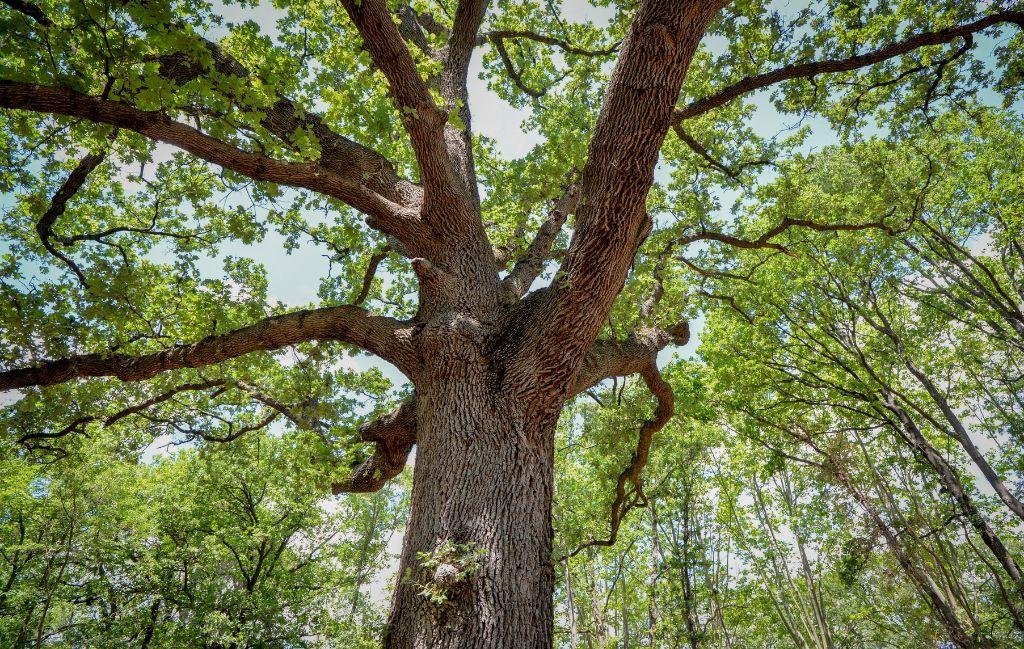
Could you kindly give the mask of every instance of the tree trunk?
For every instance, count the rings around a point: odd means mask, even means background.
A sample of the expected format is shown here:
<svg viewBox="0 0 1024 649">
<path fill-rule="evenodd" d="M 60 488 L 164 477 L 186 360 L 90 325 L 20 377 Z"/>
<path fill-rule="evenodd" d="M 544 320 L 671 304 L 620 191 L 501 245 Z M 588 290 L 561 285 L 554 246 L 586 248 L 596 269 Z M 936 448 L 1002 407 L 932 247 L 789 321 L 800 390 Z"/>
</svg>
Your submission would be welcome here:
<svg viewBox="0 0 1024 649">
<path fill-rule="evenodd" d="M 552 647 L 553 637 L 552 495 L 553 489 L 553 438 L 557 417 L 532 418 L 528 406 L 496 394 L 482 367 L 479 372 L 446 372 L 430 381 L 422 381 L 417 398 L 417 448 L 410 516 L 384 646 L 389 648 Z M 425 586 L 445 601 L 432 601 L 423 592 Z M 435 553 L 435 568 L 422 553 Z M 446 542 L 454 544 L 455 552 L 443 550 Z M 465 576 L 476 564 L 479 572 Z"/>
</svg>

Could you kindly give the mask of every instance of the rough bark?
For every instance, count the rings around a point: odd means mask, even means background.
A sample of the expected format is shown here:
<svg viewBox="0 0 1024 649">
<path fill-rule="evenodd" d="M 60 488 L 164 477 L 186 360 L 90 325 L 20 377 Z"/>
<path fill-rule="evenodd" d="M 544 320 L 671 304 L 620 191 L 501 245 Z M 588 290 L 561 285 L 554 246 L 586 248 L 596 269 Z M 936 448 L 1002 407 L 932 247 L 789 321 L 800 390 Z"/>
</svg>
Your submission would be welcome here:
<svg viewBox="0 0 1024 649">
<path fill-rule="evenodd" d="M 553 587 L 551 501 L 553 486 L 553 436 L 556 417 L 540 416 L 526 403 L 494 391 L 494 382 L 482 357 L 475 363 L 451 363 L 447 368 L 432 370 L 432 380 L 422 382 L 417 394 L 417 453 L 410 515 L 399 572 L 402 578 L 395 591 L 384 647 L 550 647 L 553 635 Z M 481 551 L 478 574 L 447 586 L 441 570 L 422 569 L 421 553 L 434 553 L 446 542 L 457 544 L 468 552 Z M 434 582 L 445 587 L 448 600 L 439 606 L 421 595 L 421 584 Z"/>
<path fill-rule="evenodd" d="M 421 237 L 425 235 L 415 207 L 398 204 L 386 198 L 364 184 L 360 168 L 350 168 L 344 175 L 315 162 L 291 162 L 274 159 L 262 154 L 245 150 L 212 137 L 186 124 L 176 121 L 162 112 L 141 110 L 127 103 L 92 96 L 68 89 L 0 79 L 0 108 L 23 109 L 82 118 L 136 132 L 151 139 L 173 145 L 204 160 L 258 180 L 309 189 L 337 198 L 370 216 L 377 228 L 402 240 L 412 232 Z"/>
</svg>

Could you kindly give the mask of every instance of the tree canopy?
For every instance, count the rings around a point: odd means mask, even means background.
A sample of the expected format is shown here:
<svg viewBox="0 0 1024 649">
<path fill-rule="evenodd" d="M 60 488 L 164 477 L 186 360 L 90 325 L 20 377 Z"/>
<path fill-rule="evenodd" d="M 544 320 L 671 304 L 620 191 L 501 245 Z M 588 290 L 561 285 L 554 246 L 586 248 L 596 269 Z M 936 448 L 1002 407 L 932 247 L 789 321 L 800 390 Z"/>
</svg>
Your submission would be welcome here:
<svg viewBox="0 0 1024 649">
<path fill-rule="evenodd" d="M 388 633 L 386 591 L 408 588 L 442 621 L 460 593 L 393 566 L 414 490 L 410 478 L 428 413 L 457 410 L 433 386 L 469 383 L 452 368 L 478 348 L 490 373 L 478 383 L 553 419 L 554 643 L 574 647 L 1014 647 L 1024 639 L 1024 198 L 1024 9 L 1013 2 L 814 1 L 774 2 L 355 0 L 192 2 L 165 0 L 3 0 L 0 4 L 0 466 L 0 641 L 13 646 L 376 646 Z M 486 572 L 487 550 L 441 540 L 432 554 L 408 549 L 423 571 L 454 563 L 457 584 Z M 290 264 L 310 271 L 308 297 L 285 301 L 271 290 L 275 273 Z M 472 110 L 486 100 L 523 119 L 497 128 Z"/>
</svg>

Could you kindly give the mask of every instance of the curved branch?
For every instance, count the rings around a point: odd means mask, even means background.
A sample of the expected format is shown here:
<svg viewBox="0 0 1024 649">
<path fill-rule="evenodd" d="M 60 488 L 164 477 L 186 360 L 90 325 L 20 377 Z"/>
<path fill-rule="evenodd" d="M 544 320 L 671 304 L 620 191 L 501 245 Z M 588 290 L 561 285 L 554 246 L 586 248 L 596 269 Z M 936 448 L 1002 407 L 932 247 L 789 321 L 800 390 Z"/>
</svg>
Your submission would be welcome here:
<svg viewBox="0 0 1024 649">
<path fill-rule="evenodd" d="M 368 296 L 378 269 L 380 265 L 392 250 L 391 246 L 385 246 L 370 257 L 367 268 L 365 272 L 360 290 L 352 304 L 358 306 L 363 304 Z"/>
<path fill-rule="evenodd" d="M 575 46 L 564 40 L 525 30 L 496 30 L 484 34 L 481 40 L 485 40 L 492 43 L 513 83 L 523 92 L 534 99 L 540 99 L 548 93 L 547 87 L 539 90 L 528 87 L 515 67 L 505 45 L 506 40 L 524 39 L 557 47 L 568 54 L 591 57 L 608 55 L 617 51 L 621 44 L 621 40 L 606 48 L 593 50 Z"/>
<path fill-rule="evenodd" d="M 375 453 L 357 466 L 345 480 L 332 485 L 332 492 L 336 495 L 347 492 L 364 493 L 377 491 L 383 487 L 386 482 L 399 474 L 405 466 L 408 456 L 416 440 L 416 417 L 415 397 L 405 402 L 389 413 L 375 420 L 363 424 L 359 431 L 362 440 L 376 444 Z"/>
<path fill-rule="evenodd" d="M 389 200 L 367 186 L 361 178 L 338 173 L 318 163 L 303 163 L 280 161 L 258 153 L 247 151 L 209 136 L 158 111 L 144 111 L 122 102 L 87 95 L 73 90 L 14 81 L 0 80 L 0 107 L 72 116 L 131 130 L 154 140 L 173 145 L 209 162 L 257 180 L 310 189 L 329 195 L 350 205 L 370 216 L 372 226 L 401 240 L 428 236 L 425 225 L 419 220 L 417 210 Z"/>
<path fill-rule="evenodd" d="M 322 154 L 321 164 L 339 174 L 362 179 L 368 188 L 396 204 L 414 208 L 422 202 L 422 192 L 418 186 L 399 177 L 391 161 L 373 150 L 340 135 L 327 126 L 320 115 L 303 110 L 287 97 L 280 94 L 261 121 L 261 125 L 285 143 L 291 144 L 291 139 L 298 130 L 304 129 L 314 135 L 319 142 Z M 185 53 L 158 56 L 160 75 L 179 84 L 184 84 L 210 71 Z M 194 34 L 187 34 L 192 38 L 198 38 L 205 46 L 213 61 L 212 69 L 221 74 L 246 79 L 252 75 L 249 70 L 215 43 Z M 0 0 L 14 9 L 31 17 L 46 27 L 54 24 L 37 5 L 23 0 Z"/>
<path fill-rule="evenodd" d="M 801 227 L 820 232 L 859 231 L 871 229 L 878 229 L 890 235 L 898 235 L 898 230 L 888 225 L 882 220 L 859 224 L 827 224 L 805 219 L 797 219 L 786 217 L 778 224 L 764 233 L 756 239 L 745 239 L 733 235 L 712 231 L 702 230 L 694 234 L 681 237 L 676 241 L 676 245 L 685 246 L 700 241 L 715 241 L 743 249 L 772 249 L 789 255 L 793 254 L 790 250 L 782 245 L 771 241 L 791 227 Z M 885 217 L 891 217 L 897 209 L 893 207 Z"/>
<path fill-rule="evenodd" d="M 83 432 L 83 427 L 91 422 L 102 421 L 103 426 L 109 426 L 124 418 L 143 412 L 151 407 L 167 401 L 184 392 L 197 391 L 203 391 L 213 387 L 223 386 L 226 382 L 222 380 L 213 380 L 200 383 L 184 383 L 134 405 L 130 406 L 104 418 L 89 415 L 78 418 L 59 431 L 51 433 L 42 432 L 23 435 L 17 439 L 17 443 L 29 446 L 29 442 L 41 439 L 53 439 L 62 437 L 75 432 Z"/>
<path fill-rule="evenodd" d="M 570 396 L 574 396 L 589 389 L 605 379 L 639 373 L 655 362 L 659 352 L 670 344 L 685 345 L 689 340 L 689 322 L 683 321 L 668 329 L 648 328 L 638 329 L 624 341 L 598 340 L 587 353 L 582 367 L 570 391 Z"/>
<path fill-rule="evenodd" d="M 562 560 L 570 559 L 588 547 L 614 545 L 622 521 L 633 508 L 647 506 L 647 498 L 644 492 L 641 474 L 647 463 L 654 435 L 666 426 L 674 413 L 675 395 L 669 383 L 662 377 L 655 363 L 649 363 L 640 373 L 646 385 L 657 400 L 657 406 L 652 417 L 644 422 L 641 428 L 636 448 L 629 463 L 619 476 L 616 483 L 615 496 L 611 508 L 610 531 L 609 538 L 602 540 L 592 539 L 576 548 L 564 556 Z"/>
<path fill-rule="evenodd" d="M 225 334 L 210 336 L 192 344 L 180 345 L 154 353 L 136 356 L 117 354 L 87 354 L 46 361 L 30 367 L 12 369 L 0 372 L 0 390 L 54 385 L 79 378 L 94 377 L 116 377 L 124 381 L 140 381 L 170 370 L 208 366 L 257 351 L 273 350 L 311 340 L 332 340 L 354 344 L 383 358 L 408 375 L 414 372 L 419 363 L 411 338 L 412 331 L 406 323 L 391 318 L 374 315 L 359 307 L 345 305 L 311 310 L 305 310 L 268 318 L 257 323 Z"/>
<path fill-rule="evenodd" d="M 1003 23 L 1013 23 L 1024 30 L 1024 11 L 1002 11 L 963 25 L 915 35 L 897 43 L 868 53 L 846 57 L 785 66 L 765 73 L 749 76 L 709 96 L 691 103 L 675 111 L 673 122 L 677 123 L 706 113 L 743 95 L 787 80 L 811 77 L 821 74 L 851 71 L 885 61 L 906 54 L 922 47 L 949 43 L 958 38 L 966 38 L 989 27 Z"/>
<path fill-rule="evenodd" d="M 609 55 L 615 53 L 621 47 L 621 41 L 616 42 L 609 47 L 597 49 L 589 49 L 575 46 L 564 40 L 526 30 L 496 30 L 485 33 L 484 38 L 488 40 L 497 39 L 501 40 L 510 39 L 525 39 L 557 47 L 567 53 L 582 56 L 592 57 Z"/>
<path fill-rule="evenodd" d="M 711 167 L 722 173 L 731 180 L 737 180 L 744 169 L 755 166 L 770 165 L 773 161 L 763 158 L 740 163 L 735 167 L 731 167 L 716 159 L 701 143 L 682 127 L 681 123 L 677 123 L 672 126 L 674 131 L 684 144 L 700 157 Z"/>
<path fill-rule="evenodd" d="M 88 282 L 79 267 L 68 257 L 56 249 L 51 240 L 53 235 L 52 228 L 57 219 L 65 212 L 68 202 L 81 188 L 85 183 L 90 173 L 106 159 L 107 155 L 106 149 L 89 153 L 82 158 L 51 200 L 50 205 L 36 224 L 36 230 L 43 246 L 49 253 L 67 265 L 75 274 L 83 287 L 88 287 Z"/>
</svg>

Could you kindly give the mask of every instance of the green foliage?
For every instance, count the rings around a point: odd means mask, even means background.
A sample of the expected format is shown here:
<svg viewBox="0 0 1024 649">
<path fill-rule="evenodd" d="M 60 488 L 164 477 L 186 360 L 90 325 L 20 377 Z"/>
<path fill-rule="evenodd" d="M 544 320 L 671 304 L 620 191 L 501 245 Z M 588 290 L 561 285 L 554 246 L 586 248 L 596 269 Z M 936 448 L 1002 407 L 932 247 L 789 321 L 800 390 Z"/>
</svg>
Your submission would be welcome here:
<svg viewBox="0 0 1024 649">
<path fill-rule="evenodd" d="M 369 499 L 351 499 L 326 507 L 311 477 L 309 461 L 294 438 L 254 434 L 229 445 L 182 450 L 147 464 L 126 461 L 97 443 L 87 452 L 45 466 L 10 457 L 4 460 L 0 488 L 0 554 L 4 587 L 0 594 L 0 642 L 5 646 L 106 646 L 146 644 L 153 647 L 187 647 L 208 643 L 262 647 L 339 646 L 371 646 L 383 622 L 378 608 L 364 592 L 400 519 L 401 501 L 390 489 Z"/>
<path fill-rule="evenodd" d="M 648 505 L 630 511 L 612 548 L 595 545 L 556 567 L 558 643 L 599 647 L 648 645 L 702 647 L 937 647 L 949 634 L 895 552 L 902 551 L 937 585 L 969 632 L 1001 648 L 1024 644 L 1019 594 L 972 522 L 983 519 L 1022 563 L 1020 525 L 965 450 L 958 423 L 1014 495 L 1024 485 L 1024 133 L 1020 119 L 1024 34 L 998 25 L 961 53 L 962 41 L 928 46 L 859 70 L 789 79 L 683 123 L 698 148 L 669 133 L 648 199 L 654 230 L 639 251 L 602 336 L 624 340 L 636 326 L 666 326 L 689 317 L 702 342 L 697 355 L 660 361 L 677 397 L 676 417 L 657 435 L 642 482 Z M 305 343 L 284 351 L 253 354 L 202 370 L 189 367 L 139 384 L 98 378 L 23 392 L 0 416 L 0 645 L 37 647 L 374 646 L 383 618 L 381 599 L 368 594 L 406 509 L 403 481 L 374 496 L 324 500 L 329 484 L 370 454 L 357 426 L 408 394 L 345 344 Z M 0 114 L 0 360 L 5 368 L 76 353 L 143 354 L 219 334 L 301 307 L 362 302 L 377 313 L 407 318 L 416 313 L 417 284 L 407 261 L 353 209 L 322 195 L 250 180 L 129 132 L 70 118 L 7 110 Z M 416 110 L 396 111 L 387 84 L 337 1 L 36 0 L 49 26 L 5 4 L 0 9 L 0 78 L 58 86 L 160 112 L 233 145 L 289 162 L 315 162 L 331 155 L 309 127 L 275 138 L 263 122 L 280 94 L 336 132 L 384 154 L 407 179 L 419 174 L 403 125 Z M 509 156 L 506 142 L 474 135 L 482 218 L 491 243 L 514 259 L 585 163 L 594 122 L 637 2 L 497 0 L 482 31 L 530 31 L 573 44 L 575 53 L 526 37 L 481 46 L 479 74 L 485 87 L 524 116 L 509 128 L 537 142 L 521 155 Z M 689 68 L 679 107 L 743 79 L 794 63 L 861 55 L 919 32 L 963 24 L 1015 4 L 1009 1 L 819 0 L 796 3 L 737 0 L 720 11 Z M 654 406 L 638 379 L 601 385 L 566 407 L 557 436 L 556 557 L 607 536 L 614 481 L 635 452 L 635 434 Z M 480 549 L 447 541 L 419 559 L 417 584 L 428 604 L 446 610 L 479 569 Z M 979 513 L 968 517 L 886 406 L 895 400 L 959 478 Z M 61 259 L 45 248 L 36 225 L 80 159 L 99 150 L 106 155 L 51 228 Z M 274 276 L 293 262 L 323 257 L 325 269 L 310 295 L 283 297 Z M 680 249 L 674 242 L 700 231 L 719 231 L 751 242 L 787 219 L 825 226 L 788 228 L 759 250 L 706 241 Z M 456 1 L 412 0 L 443 28 L 422 34 L 431 48 L 444 47 Z M 245 78 L 217 70 L 207 39 L 250 71 Z M 462 129 L 476 96 L 446 107 L 450 126 Z M 437 74 L 440 60 L 410 47 L 421 74 Z M 635 314 L 659 282 L 664 294 L 644 323 Z M 164 73 L 170 60 L 199 73 L 176 80 Z M 379 272 L 362 291 L 366 268 L 384 251 Z M 553 245 L 556 258 L 571 239 L 572 219 Z M 553 262 L 542 279 L 563 281 Z M 154 447 L 178 449 L 154 459 Z"/>
<path fill-rule="evenodd" d="M 468 586 L 469 581 L 479 572 L 482 560 L 487 556 L 487 551 L 476 547 L 471 543 L 459 544 L 446 539 L 431 552 L 419 552 L 417 558 L 421 579 L 415 583 L 419 588 L 419 594 L 440 612 L 454 605 L 453 599 Z M 406 578 L 412 578 L 410 573 Z"/>
</svg>

